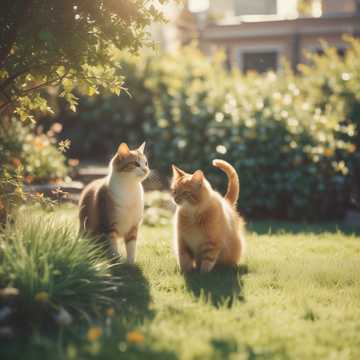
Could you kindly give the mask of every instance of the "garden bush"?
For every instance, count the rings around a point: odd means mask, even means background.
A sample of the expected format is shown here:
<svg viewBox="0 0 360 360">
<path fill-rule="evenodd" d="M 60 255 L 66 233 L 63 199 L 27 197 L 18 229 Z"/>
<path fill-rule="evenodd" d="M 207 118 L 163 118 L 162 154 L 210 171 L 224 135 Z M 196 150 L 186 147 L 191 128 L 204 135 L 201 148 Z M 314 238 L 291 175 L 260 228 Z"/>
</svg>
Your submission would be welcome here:
<svg viewBox="0 0 360 360">
<path fill-rule="evenodd" d="M 21 173 L 24 177 L 25 182 L 31 183 L 33 182 L 40 183 L 48 181 L 55 181 L 62 178 L 67 174 L 66 159 L 64 155 L 58 148 L 56 144 L 56 138 L 53 130 L 48 131 L 47 134 L 43 133 L 40 128 L 35 129 L 34 125 L 25 125 L 15 120 L 3 118 L 0 124 L 0 162 L 3 171 L 5 167 L 10 175 L 21 169 Z"/>
<path fill-rule="evenodd" d="M 79 106 L 77 112 L 69 111 L 66 106 L 66 102 L 60 99 L 60 109 L 57 118 L 59 122 L 63 124 L 63 130 L 59 135 L 61 140 L 71 139 L 71 145 L 67 152 L 67 156 L 75 158 L 88 159 L 94 161 L 104 161 L 104 158 L 110 158 L 120 141 L 126 141 L 130 143 L 135 144 L 145 137 L 143 129 L 144 116 L 152 109 L 152 100 L 151 93 L 145 88 L 144 81 L 144 69 L 139 67 L 134 58 L 126 56 L 122 62 L 123 71 L 127 74 L 128 81 L 127 85 L 131 90 L 131 95 L 127 92 L 123 91 L 120 96 L 112 97 L 109 93 L 101 96 L 82 96 L 78 93 L 79 99 Z M 50 128 L 53 122 L 52 117 L 42 121 L 46 128 Z"/>
<path fill-rule="evenodd" d="M 239 172 L 241 184 L 240 207 L 250 217 L 264 217 L 317 220 L 342 217 L 349 203 L 358 165 L 359 136 L 358 131 L 359 82 L 345 79 L 358 79 L 360 75 L 358 42 L 352 41 L 346 59 L 337 58 L 335 67 L 333 54 L 330 50 L 322 57 L 315 57 L 312 66 L 302 68 L 302 74 L 296 76 L 286 68 L 279 74 L 269 73 L 265 75 L 230 73 L 224 69 L 221 54 L 209 60 L 193 47 L 186 48 L 175 54 L 144 56 L 139 60 L 129 57 L 124 58 L 122 65 L 128 75 L 127 86 L 131 94 L 123 93 L 118 97 L 106 96 L 80 99 L 79 112 L 70 115 L 63 110 L 58 115 L 64 125 L 62 136 L 70 138 L 75 143 L 69 155 L 98 159 L 108 159 L 120 141 L 127 141 L 134 145 L 140 144 L 144 139 L 149 143 L 150 164 L 165 177 L 169 176 L 171 162 L 190 172 L 201 167 L 209 176 L 211 181 L 222 190 L 226 187 L 226 177 L 211 166 L 211 159 L 218 157 L 224 158 L 235 166 Z M 322 90 L 324 84 L 331 83 L 332 99 L 328 99 L 329 93 Z"/>
<path fill-rule="evenodd" d="M 0 122 L 0 225 L 4 224 L 11 213 L 12 209 L 29 200 L 35 200 L 36 202 L 45 203 L 45 199 L 41 197 L 41 194 L 24 193 L 24 183 L 41 183 L 50 181 L 55 182 L 64 177 L 67 173 L 66 159 L 57 146 L 54 131 L 62 125 L 54 124 L 52 128 L 45 135 L 40 128 L 35 129 L 34 125 L 25 125 L 16 120 L 3 117 Z"/>
<path fill-rule="evenodd" d="M 167 225 L 171 223 L 175 209 L 175 206 L 172 200 L 171 196 L 168 192 L 160 191 L 149 191 L 145 193 L 144 204 L 144 214 L 143 223 L 148 226 L 154 227 L 155 226 Z"/>
<path fill-rule="evenodd" d="M 346 164 L 351 180 L 352 204 L 359 208 L 360 206 L 360 98 L 360 41 L 347 36 L 349 47 L 344 57 L 340 56 L 335 49 L 324 45 L 324 56 L 309 56 L 311 61 L 311 65 L 302 65 L 300 68 L 303 76 L 299 78 L 301 85 L 303 95 L 313 108 L 336 114 L 341 120 L 338 125 L 343 130 L 337 133 L 337 140 L 340 144 L 344 141 L 353 143 L 346 159 Z"/>
</svg>

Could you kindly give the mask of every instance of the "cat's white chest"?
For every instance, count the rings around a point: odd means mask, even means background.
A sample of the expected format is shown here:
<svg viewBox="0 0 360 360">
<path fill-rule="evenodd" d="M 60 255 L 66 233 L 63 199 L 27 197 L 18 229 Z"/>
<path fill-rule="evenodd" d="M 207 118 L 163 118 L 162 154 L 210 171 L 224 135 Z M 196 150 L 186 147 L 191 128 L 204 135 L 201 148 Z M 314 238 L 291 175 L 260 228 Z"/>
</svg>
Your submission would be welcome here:
<svg viewBox="0 0 360 360">
<path fill-rule="evenodd" d="M 115 215 L 117 229 L 119 236 L 124 236 L 135 226 L 140 224 L 143 216 L 144 204 L 144 199 L 143 188 L 141 183 L 136 182 L 120 181 L 114 182 L 114 181 L 109 184 L 110 192 L 114 205 L 114 217 Z"/>
<path fill-rule="evenodd" d="M 202 230 L 196 228 L 192 228 L 192 229 L 188 231 L 186 238 L 186 242 L 192 253 L 196 256 L 200 254 L 203 244 L 207 241 L 206 236 Z"/>
<path fill-rule="evenodd" d="M 186 229 L 186 236 L 184 236 L 183 240 L 194 255 L 197 256 L 201 253 L 201 249 L 204 243 L 207 239 L 205 234 L 202 230 L 202 229 L 196 226 L 192 226 Z M 179 211 L 180 210 L 177 210 L 176 217 L 176 222 L 178 221 Z"/>
</svg>

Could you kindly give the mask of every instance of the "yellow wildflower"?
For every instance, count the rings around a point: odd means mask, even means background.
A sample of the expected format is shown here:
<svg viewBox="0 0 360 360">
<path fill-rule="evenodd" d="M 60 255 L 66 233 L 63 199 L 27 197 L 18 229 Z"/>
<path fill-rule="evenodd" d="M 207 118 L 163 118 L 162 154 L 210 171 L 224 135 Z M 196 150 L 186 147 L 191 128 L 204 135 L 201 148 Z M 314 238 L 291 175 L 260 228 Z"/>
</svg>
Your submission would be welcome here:
<svg viewBox="0 0 360 360">
<path fill-rule="evenodd" d="M 33 140 L 33 144 L 36 149 L 41 150 L 45 147 L 45 144 L 43 140 L 40 136 L 36 136 Z"/>
<path fill-rule="evenodd" d="M 101 328 L 97 326 L 92 326 L 94 327 L 90 327 L 87 333 L 87 339 L 90 341 L 96 341 L 102 334 L 102 330 Z"/>
<path fill-rule="evenodd" d="M 16 195 L 22 198 L 24 197 L 24 193 L 22 188 L 19 186 L 17 187 L 16 187 L 15 191 Z"/>
<path fill-rule="evenodd" d="M 349 154 L 350 153 L 354 153 L 356 150 L 356 145 L 352 144 L 348 147 Z"/>
<path fill-rule="evenodd" d="M 113 317 L 115 313 L 114 309 L 111 307 L 106 310 L 106 315 L 109 317 Z"/>
<path fill-rule="evenodd" d="M 47 302 L 49 300 L 49 296 L 47 292 L 43 291 L 39 292 L 35 295 L 35 300 L 39 302 Z"/>
<path fill-rule="evenodd" d="M 131 343 L 138 344 L 143 343 L 144 341 L 144 337 L 140 332 L 136 331 L 132 331 L 127 334 L 127 341 Z"/>
<path fill-rule="evenodd" d="M 329 157 L 333 156 L 334 152 L 334 150 L 330 148 L 326 148 L 325 147 L 324 152 L 325 157 Z"/>
</svg>

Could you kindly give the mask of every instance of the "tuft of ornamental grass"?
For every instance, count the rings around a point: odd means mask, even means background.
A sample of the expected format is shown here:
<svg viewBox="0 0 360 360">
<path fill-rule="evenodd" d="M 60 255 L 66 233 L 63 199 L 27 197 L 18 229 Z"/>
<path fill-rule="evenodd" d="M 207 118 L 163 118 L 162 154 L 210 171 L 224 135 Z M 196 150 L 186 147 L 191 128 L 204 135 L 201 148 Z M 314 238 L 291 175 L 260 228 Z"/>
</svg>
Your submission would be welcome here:
<svg viewBox="0 0 360 360">
<path fill-rule="evenodd" d="M 105 255 L 105 251 L 90 238 L 78 234 L 75 222 L 62 219 L 50 214 L 25 212 L 17 217 L 14 223 L 6 225 L 0 236 L 0 287 L 12 287 L 18 290 L 18 296 L 22 311 L 31 317 L 31 312 L 37 312 L 45 308 L 47 312 L 55 310 L 64 309 L 73 314 L 87 316 L 114 302 L 114 297 L 122 283 L 120 277 L 112 275 L 112 263 Z"/>
</svg>

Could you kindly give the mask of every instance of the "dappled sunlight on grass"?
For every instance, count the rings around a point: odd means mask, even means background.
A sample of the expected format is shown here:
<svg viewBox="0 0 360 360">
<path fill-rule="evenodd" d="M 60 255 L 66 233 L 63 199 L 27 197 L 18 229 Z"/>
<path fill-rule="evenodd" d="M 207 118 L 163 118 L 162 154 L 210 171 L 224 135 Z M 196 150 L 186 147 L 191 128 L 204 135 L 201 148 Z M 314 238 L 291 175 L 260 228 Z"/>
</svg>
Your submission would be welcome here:
<svg viewBox="0 0 360 360">
<path fill-rule="evenodd" d="M 248 251 L 245 263 L 237 271 L 221 269 L 205 276 L 196 273 L 185 277 L 176 269 L 175 260 L 171 256 L 171 229 L 143 229 L 143 239 L 140 260 L 149 275 L 155 303 L 160 312 L 155 317 L 149 332 L 156 334 L 159 342 L 177 348 L 183 358 L 229 356 L 234 353 L 241 354 L 246 358 L 326 358 L 332 354 L 342 355 L 343 351 L 354 356 L 358 353 L 356 349 L 360 342 L 354 319 L 360 319 L 360 261 L 360 237 L 335 230 L 335 226 L 304 226 L 305 231 L 301 233 L 301 225 L 274 223 L 273 227 L 281 231 L 259 235 L 251 230 L 248 235 Z"/>
<path fill-rule="evenodd" d="M 342 233 L 350 235 L 353 234 L 360 234 L 360 230 L 359 227 L 355 227 L 345 226 L 340 223 L 332 222 L 322 222 L 318 223 L 300 222 L 295 222 L 272 220 L 274 221 L 269 220 L 267 221 L 249 221 L 248 228 L 248 232 L 255 233 L 260 235 L 267 234 L 298 234 L 311 233 L 313 234 L 330 233 L 332 234 L 337 233 L 341 234 Z"/>
<path fill-rule="evenodd" d="M 114 295 L 115 303 L 102 311 L 100 316 L 91 318 L 89 324 L 83 325 L 76 322 L 70 331 L 66 331 L 62 345 L 66 354 L 103 359 L 116 359 L 123 356 L 129 359 L 230 359 L 234 358 L 255 359 L 326 359 L 330 357 L 355 359 L 360 356 L 360 334 L 359 330 L 360 312 L 360 236 L 337 230 L 334 226 L 305 225 L 302 233 L 300 225 L 273 222 L 271 227 L 278 230 L 270 232 L 263 230 L 271 223 L 253 223 L 247 235 L 248 251 L 242 265 L 235 269 L 216 268 L 212 273 L 204 275 L 194 273 L 184 276 L 178 269 L 172 249 L 172 226 L 150 227 L 142 226 L 138 247 L 137 266 L 123 264 L 114 268 L 113 274 L 122 280 L 122 284 Z M 58 219 L 67 218 L 76 227 L 77 222 L 74 208 L 66 207 L 46 216 Z M 56 337 L 46 346 L 40 347 L 40 354 L 50 354 L 58 341 Z M 33 338 L 27 350 L 38 355 L 39 345 L 35 346 Z"/>
</svg>

